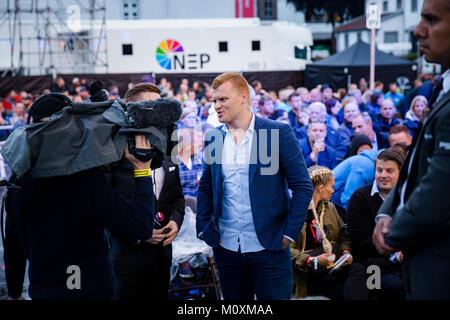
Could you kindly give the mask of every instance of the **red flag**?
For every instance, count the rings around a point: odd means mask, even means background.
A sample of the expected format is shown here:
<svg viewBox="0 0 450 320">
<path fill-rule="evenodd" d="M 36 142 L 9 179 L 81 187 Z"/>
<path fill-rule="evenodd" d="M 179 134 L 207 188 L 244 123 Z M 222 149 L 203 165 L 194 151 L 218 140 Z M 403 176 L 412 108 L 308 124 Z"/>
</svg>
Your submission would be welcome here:
<svg viewBox="0 0 450 320">
<path fill-rule="evenodd" d="M 235 8 L 236 18 L 251 18 L 255 16 L 254 7 L 254 0 L 235 0 Z"/>
</svg>

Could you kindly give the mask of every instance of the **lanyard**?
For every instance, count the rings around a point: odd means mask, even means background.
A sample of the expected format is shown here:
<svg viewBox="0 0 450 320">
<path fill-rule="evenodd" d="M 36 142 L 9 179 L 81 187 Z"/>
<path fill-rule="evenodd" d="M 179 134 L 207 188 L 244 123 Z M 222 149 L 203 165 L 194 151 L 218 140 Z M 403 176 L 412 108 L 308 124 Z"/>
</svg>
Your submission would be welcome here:
<svg viewBox="0 0 450 320">
<path fill-rule="evenodd" d="M 323 228 L 323 220 L 325 211 L 323 206 L 320 217 L 318 217 L 315 205 L 313 200 L 311 200 L 312 206 L 312 210 L 315 218 L 317 222 L 316 225 L 319 229 L 322 234 L 322 246 L 325 254 L 326 253 L 332 253 L 332 246 L 328 239 L 327 240 L 326 235 Z"/>
</svg>

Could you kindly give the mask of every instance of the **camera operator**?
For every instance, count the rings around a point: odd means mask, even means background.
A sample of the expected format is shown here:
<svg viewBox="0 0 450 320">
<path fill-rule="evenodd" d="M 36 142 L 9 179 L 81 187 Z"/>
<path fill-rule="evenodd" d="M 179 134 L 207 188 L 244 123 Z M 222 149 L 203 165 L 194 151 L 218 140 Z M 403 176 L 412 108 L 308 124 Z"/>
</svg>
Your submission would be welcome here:
<svg viewBox="0 0 450 320">
<path fill-rule="evenodd" d="M 110 237 L 111 241 L 111 254 L 117 281 L 117 298 L 121 300 L 159 300 L 167 298 L 170 280 L 170 270 L 172 263 L 172 242 L 177 235 L 183 221 L 184 215 L 185 203 L 181 185 L 178 166 L 172 162 L 170 157 L 165 155 L 162 160 L 161 166 L 152 170 L 153 189 L 155 197 L 156 213 L 155 222 L 152 237 L 148 240 L 136 243 L 112 230 Z M 125 102 L 153 101 L 159 99 L 161 91 L 157 86 L 150 83 L 139 83 L 128 90 L 125 95 Z M 121 171 L 125 173 L 113 184 L 125 194 L 129 194 L 132 189 L 132 180 L 128 184 L 126 171 Z"/>
<path fill-rule="evenodd" d="M 109 258 L 105 228 L 126 236 L 135 241 L 149 239 L 152 235 L 155 203 L 150 170 L 151 160 L 147 162 L 140 161 L 130 154 L 127 145 L 124 157 L 133 165 L 135 186 L 132 201 L 128 201 L 117 191 L 111 187 L 104 174 L 99 168 L 90 169 L 66 176 L 43 178 L 32 178 L 26 175 L 11 182 L 20 188 L 9 188 L 6 200 L 6 235 L 4 245 L 5 269 L 9 299 L 23 299 L 22 292 L 26 260 L 29 260 L 29 295 L 34 300 L 102 300 L 113 299 L 115 283 L 112 264 Z M 47 118 L 67 105 L 67 101 L 52 94 L 43 107 L 35 109 L 31 116 L 34 122 Z M 136 148 L 148 149 L 152 148 L 147 138 L 143 135 L 135 135 Z"/>
</svg>

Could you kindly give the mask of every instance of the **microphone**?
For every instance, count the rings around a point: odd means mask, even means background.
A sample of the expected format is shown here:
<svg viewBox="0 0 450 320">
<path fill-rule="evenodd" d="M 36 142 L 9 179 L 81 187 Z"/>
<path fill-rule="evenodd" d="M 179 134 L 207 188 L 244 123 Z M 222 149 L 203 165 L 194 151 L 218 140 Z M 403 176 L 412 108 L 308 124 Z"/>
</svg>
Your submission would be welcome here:
<svg viewBox="0 0 450 320">
<path fill-rule="evenodd" d="M 129 119 L 133 127 L 137 129 L 150 127 L 153 126 L 161 128 L 166 127 L 178 121 L 182 113 L 181 103 L 175 99 L 159 98 L 160 99 L 135 102 L 128 102 L 126 105 Z"/>
</svg>

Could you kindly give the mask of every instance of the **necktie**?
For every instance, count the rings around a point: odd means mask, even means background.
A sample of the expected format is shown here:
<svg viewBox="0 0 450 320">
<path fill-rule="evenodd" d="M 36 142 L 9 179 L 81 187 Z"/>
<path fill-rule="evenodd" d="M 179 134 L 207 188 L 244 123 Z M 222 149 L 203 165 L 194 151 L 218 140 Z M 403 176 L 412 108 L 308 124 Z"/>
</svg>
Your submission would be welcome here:
<svg viewBox="0 0 450 320">
<path fill-rule="evenodd" d="M 434 106 L 435 106 L 440 93 L 443 88 L 443 78 L 441 78 L 436 86 L 433 90 L 428 104 L 428 105 L 431 111 L 432 110 Z"/>
</svg>

